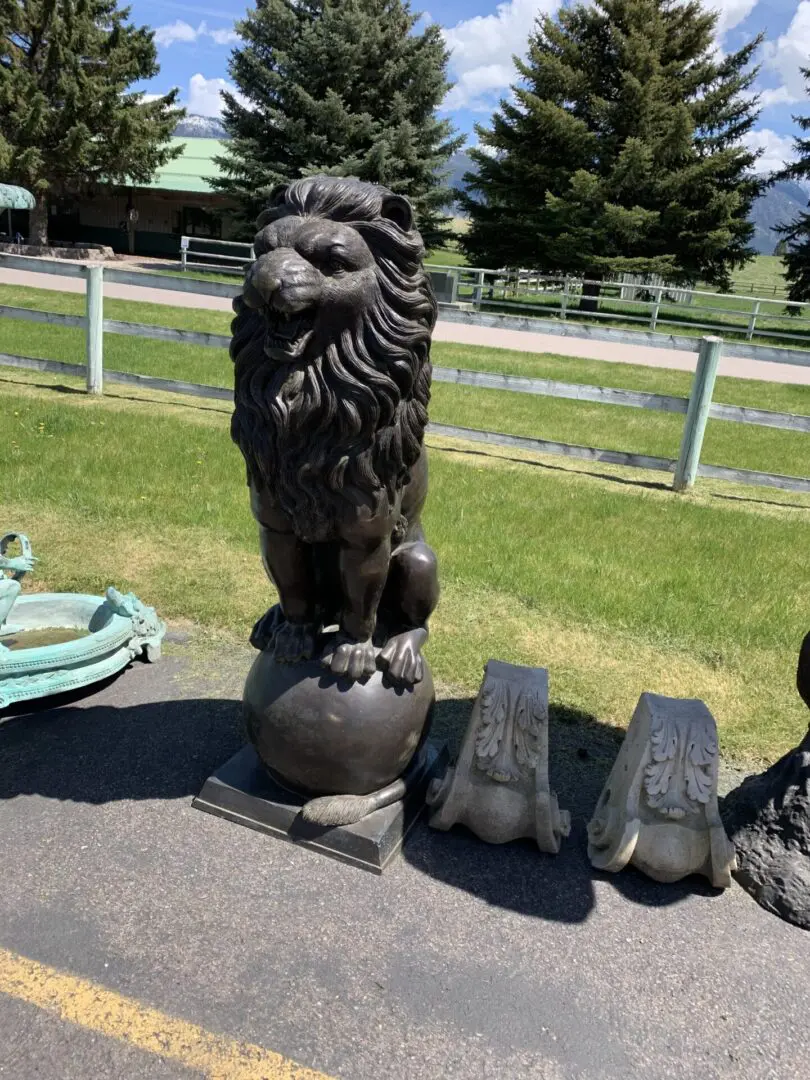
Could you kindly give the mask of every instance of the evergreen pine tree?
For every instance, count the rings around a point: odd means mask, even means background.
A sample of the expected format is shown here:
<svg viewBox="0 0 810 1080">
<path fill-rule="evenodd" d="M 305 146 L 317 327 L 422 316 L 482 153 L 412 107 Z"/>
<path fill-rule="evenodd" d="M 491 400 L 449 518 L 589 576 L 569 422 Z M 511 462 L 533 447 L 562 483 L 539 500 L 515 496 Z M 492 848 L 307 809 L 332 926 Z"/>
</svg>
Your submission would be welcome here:
<svg viewBox="0 0 810 1080">
<path fill-rule="evenodd" d="M 471 153 L 478 172 L 464 177 L 472 191 L 460 200 L 471 218 L 471 229 L 462 239 L 463 248 L 477 265 L 538 267 L 548 272 L 578 273 L 600 281 L 607 272 L 660 273 L 671 279 L 729 285 L 730 271 L 754 256 L 748 244 L 753 232 L 747 213 L 765 183 L 751 171 L 758 155 L 740 144 L 757 117 L 757 102 L 748 93 L 757 71 L 748 67 L 760 39 L 723 58 L 714 51 L 715 14 L 702 9 L 698 0 L 596 0 L 592 6 L 579 5 L 537 20 L 526 62 L 515 60 L 521 80 L 487 127 L 477 128 L 481 147 Z"/>
<path fill-rule="evenodd" d="M 788 299 L 794 301 L 810 301 L 810 203 L 808 209 L 792 222 L 782 225 L 778 231 L 782 234 L 785 245 L 784 260 L 786 268 L 785 275 L 788 282 Z M 806 137 L 796 136 L 792 142 L 797 159 L 779 174 L 779 178 L 805 179 L 810 180 L 810 135 Z M 810 116 L 793 116 L 801 131 L 810 133 Z M 801 70 L 808 84 L 808 93 L 810 93 L 810 68 Z M 797 314 L 799 309 L 789 308 L 791 314 Z"/>
<path fill-rule="evenodd" d="M 225 174 L 217 187 L 239 198 L 245 229 L 249 232 L 269 192 L 278 185 L 315 172 L 354 176 L 383 185 L 411 199 L 428 248 L 447 239 L 446 208 L 453 194 L 443 181 L 442 168 L 464 140 L 455 136 L 450 122 L 436 118 L 436 110 L 449 88 L 446 75 L 448 55 L 438 25 L 428 25 L 420 34 L 413 31 L 417 19 L 406 0 L 261 0 L 237 27 L 245 44 L 233 51 L 229 71 L 245 102 L 225 93 L 224 123 L 231 138 L 219 163 Z"/>
<path fill-rule="evenodd" d="M 48 198 L 76 194 L 88 183 L 149 182 L 156 169 L 178 153 L 167 142 L 184 111 L 174 108 L 177 90 L 150 103 L 128 89 L 134 81 L 153 77 L 158 71 L 152 31 L 128 23 L 129 9 L 117 9 L 116 0 L 0 0 L 0 178 L 32 190 L 37 201 L 29 222 L 32 243 L 47 244 Z"/>
</svg>

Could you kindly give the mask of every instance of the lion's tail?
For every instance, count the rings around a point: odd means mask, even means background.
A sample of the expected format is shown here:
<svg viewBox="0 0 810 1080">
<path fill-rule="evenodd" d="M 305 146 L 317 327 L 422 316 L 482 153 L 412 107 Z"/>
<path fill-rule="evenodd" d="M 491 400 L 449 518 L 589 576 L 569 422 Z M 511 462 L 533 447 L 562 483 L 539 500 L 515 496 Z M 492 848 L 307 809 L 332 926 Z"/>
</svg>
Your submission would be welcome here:
<svg viewBox="0 0 810 1080">
<path fill-rule="evenodd" d="M 404 778 L 399 778 L 387 786 L 367 795 L 337 795 L 318 797 L 307 802 L 302 809 L 302 816 L 304 820 L 324 826 L 336 826 L 356 823 L 372 812 L 390 805 L 406 795 L 407 785 Z"/>
</svg>

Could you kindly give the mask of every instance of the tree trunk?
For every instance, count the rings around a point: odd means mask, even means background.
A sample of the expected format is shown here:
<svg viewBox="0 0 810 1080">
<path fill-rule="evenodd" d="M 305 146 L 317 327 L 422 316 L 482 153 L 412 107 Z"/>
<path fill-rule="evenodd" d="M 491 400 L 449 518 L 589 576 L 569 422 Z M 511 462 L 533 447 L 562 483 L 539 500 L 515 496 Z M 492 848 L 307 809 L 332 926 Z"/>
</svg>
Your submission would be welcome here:
<svg viewBox="0 0 810 1080">
<path fill-rule="evenodd" d="M 29 233 L 28 242 L 33 245 L 48 246 L 48 217 L 49 209 L 47 195 L 40 194 L 36 197 L 35 204 L 29 215 Z"/>
<path fill-rule="evenodd" d="M 579 310 L 585 312 L 594 312 L 598 310 L 598 303 L 603 275 L 600 273 L 586 273 L 585 278 L 591 283 L 583 284 L 581 298 L 579 304 Z"/>
</svg>

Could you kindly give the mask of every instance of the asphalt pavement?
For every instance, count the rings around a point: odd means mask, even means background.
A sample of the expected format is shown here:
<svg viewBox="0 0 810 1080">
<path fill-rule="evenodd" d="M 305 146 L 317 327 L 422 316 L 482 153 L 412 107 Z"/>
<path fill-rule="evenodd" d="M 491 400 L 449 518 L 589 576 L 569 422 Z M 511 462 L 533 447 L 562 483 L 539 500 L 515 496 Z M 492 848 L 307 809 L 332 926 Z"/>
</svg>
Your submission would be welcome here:
<svg viewBox="0 0 810 1080">
<path fill-rule="evenodd" d="M 191 641 L 154 666 L 138 663 L 94 694 L 18 715 L 0 727 L 1 948 L 227 1039 L 255 1044 L 329 1076 L 350 1080 L 569 1078 L 787 1078 L 806 1074 L 810 1056 L 807 1016 L 810 936 L 766 913 L 737 886 L 718 894 L 702 878 L 662 887 L 629 870 L 614 876 L 593 873 L 585 853 L 585 827 L 621 738 L 592 718 L 553 708 L 551 775 L 562 806 L 572 811 L 574 830 L 557 857 L 540 854 L 530 842 L 488 847 L 462 829 L 440 834 L 419 823 L 398 862 L 380 878 L 191 808 L 205 777 L 242 745 L 238 699 L 252 652 L 234 647 L 217 655 Z M 36 1004 L 21 982 L 18 994 L 0 994 L 0 1074 L 18 1080 L 204 1076 L 181 1057 L 148 1052 L 83 1021 L 80 1007 L 71 1023 Z M 436 733 L 456 742 L 472 702 L 448 698 L 439 705 Z M 212 1071 L 208 1075 L 292 1076 L 296 1073 Z"/>
</svg>

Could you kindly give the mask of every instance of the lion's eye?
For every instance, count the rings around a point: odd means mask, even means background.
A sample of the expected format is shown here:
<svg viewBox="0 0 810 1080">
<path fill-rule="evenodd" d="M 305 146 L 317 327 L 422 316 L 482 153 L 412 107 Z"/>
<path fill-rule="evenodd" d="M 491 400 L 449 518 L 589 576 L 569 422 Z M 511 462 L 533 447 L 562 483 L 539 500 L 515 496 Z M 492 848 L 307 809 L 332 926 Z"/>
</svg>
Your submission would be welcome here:
<svg viewBox="0 0 810 1080">
<path fill-rule="evenodd" d="M 325 262 L 330 273 L 338 273 L 352 269 L 351 264 L 345 252 L 341 249 L 331 249 L 326 253 Z"/>
</svg>

